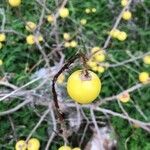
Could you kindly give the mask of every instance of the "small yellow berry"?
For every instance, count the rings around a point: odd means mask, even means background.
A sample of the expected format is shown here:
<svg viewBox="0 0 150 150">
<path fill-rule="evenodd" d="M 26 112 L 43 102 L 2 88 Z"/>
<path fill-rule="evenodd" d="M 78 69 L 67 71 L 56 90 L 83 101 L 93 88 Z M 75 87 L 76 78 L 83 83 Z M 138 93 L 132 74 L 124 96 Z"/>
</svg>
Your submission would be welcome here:
<svg viewBox="0 0 150 150">
<path fill-rule="evenodd" d="M 47 17 L 47 21 L 50 23 L 52 23 L 54 20 L 54 16 L 52 15 L 48 15 Z"/>
<path fill-rule="evenodd" d="M 124 13 L 123 11 L 122 18 L 125 20 L 130 20 L 132 17 L 132 13 L 129 11 L 125 11 Z"/>
<path fill-rule="evenodd" d="M 27 149 L 30 150 L 39 150 L 40 147 L 40 143 L 38 139 L 34 138 L 33 138 L 29 140 L 27 145 Z"/>
<path fill-rule="evenodd" d="M 96 61 L 101 62 L 105 61 L 105 54 L 99 53 L 101 54 L 97 53 L 99 54 L 95 54 L 94 57 Z"/>
<path fill-rule="evenodd" d="M 69 16 L 69 9 L 67 8 L 61 8 L 59 11 L 59 13 L 60 17 L 65 18 Z"/>
<path fill-rule="evenodd" d="M 18 7 L 21 3 L 21 0 L 10 0 L 8 1 L 10 5 L 10 6 L 14 7 Z"/>
<path fill-rule="evenodd" d="M 90 68 L 94 71 L 98 71 L 98 66 L 95 66 Z"/>
<path fill-rule="evenodd" d="M 3 45 L 0 41 L 0 49 L 2 49 Z"/>
<path fill-rule="evenodd" d="M 21 140 L 17 142 L 15 146 L 15 150 L 26 150 L 27 146 L 25 141 L 23 140 Z"/>
<path fill-rule="evenodd" d="M 81 150 L 81 148 L 77 147 L 75 148 L 71 149 L 73 150 Z"/>
<path fill-rule="evenodd" d="M 87 14 L 91 13 L 91 10 L 88 8 L 86 8 L 85 11 Z"/>
<path fill-rule="evenodd" d="M 85 25 L 87 22 L 87 20 L 85 19 L 81 19 L 80 21 L 81 25 Z"/>
<path fill-rule="evenodd" d="M 91 53 L 93 53 L 97 52 L 101 50 L 100 47 L 94 47 L 91 49 Z"/>
<path fill-rule="evenodd" d="M 3 64 L 3 62 L 0 58 L 0 66 L 4 65 Z"/>
<path fill-rule="evenodd" d="M 70 42 L 70 46 L 73 48 L 77 47 L 78 43 L 77 42 L 73 40 L 73 41 Z"/>
<path fill-rule="evenodd" d="M 44 40 L 42 36 L 43 35 L 39 35 L 38 37 L 38 41 L 41 42 Z"/>
<path fill-rule="evenodd" d="M 109 34 L 110 34 L 111 37 L 116 38 L 117 38 L 117 37 L 120 33 L 121 32 L 117 29 L 112 29 Z"/>
<path fill-rule="evenodd" d="M 70 48 L 70 43 L 69 42 L 65 42 L 64 45 L 64 47 L 68 48 L 69 46 Z"/>
<path fill-rule="evenodd" d="M 128 0 L 121 0 L 121 4 L 124 8 L 128 3 Z"/>
<path fill-rule="evenodd" d="M 148 72 L 141 72 L 139 75 L 139 81 L 143 83 L 147 83 L 149 79 L 149 75 Z"/>
<path fill-rule="evenodd" d="M 118 98 L 121 102 L 126 103 L 130 100 L 130 96 L 128 92 L 125 92 L 121 94 Z"/>
<path fill-rule="evenodd" d="M 32 45 L 35 43 L 34 36 L 32 35 L 30 35 L 26 37 L 26 40 L 27 44 Z"/>
<path fill-rule="evenodd" d="M 28 21 L 30 22 L 27 22 L 25 27 L 27 31 L 33 32 L 36 28 L 36 24 L 34 22 Z"/>
<path fill-rule="evenodd" d="M 3 33 L 1 33 L 0 36 L 0 42 L 2 42 L 6 41 L 6 35 Z"/>
<path fill-rule="evenodd" d="M 126 32 L 122 32 L 124 31 L 120 32 L 117 36 L 117 39 L 121 41 L 122 41 L 126 40 L 127 36 Z"/>
<path fill-rule="evenodd" d="M 97 11 L 96 8 L 92 8 L 92 12 L 95 13 Z"/>
<path fill-rule="evenodd" d="M 143 58 L 143 62 L 148 65 L 150 65 L 150 55 L 148 55 Z"/>
<path fill-rule="evenodd" d="M 91 60 L 90 59 L 87 63 L 88 66 L 92 68 L 92 67 L 96 67 L 97 65 L 97 63 L 95 61 Z"/>
<path fill-rule="evenodd" d="M 99 73 L 103 73 L 105 70 L 105 68 L 101 66 L 98 66 L 97 70 Z"/>
<path fill-rule="evenodd" d="M 57 77 L 57 82 L 58 84 L 62 84 L 64 82 L 65 78 L 64 74 L 60 74 L 58 78 Z"/>
<path fill-rule="evenodd" d="M 70 146 L 62 146 L 57 150 L 72 150 Z"/>
<path fill-rule="evenodd" d="M 63 36 L 64 40 L 66 40 L 66 41 L 70 40 L 70 34 L 68 33 L 64 33 Z"/>
</svg>

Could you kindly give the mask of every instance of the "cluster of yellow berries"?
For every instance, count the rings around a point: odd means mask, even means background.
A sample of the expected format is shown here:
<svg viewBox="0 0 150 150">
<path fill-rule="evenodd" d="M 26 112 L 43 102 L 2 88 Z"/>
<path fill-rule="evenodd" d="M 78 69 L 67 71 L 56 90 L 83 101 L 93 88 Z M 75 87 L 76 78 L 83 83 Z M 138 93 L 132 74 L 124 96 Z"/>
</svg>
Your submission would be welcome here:
<svg viewBox="0 0 150 150">
<path fill-rule="evenodd" d="M 35 138 L 31 138 L 27 143 L 23 140 L 18 141 L 15 146 L 15 150 L 39 150 L 40 148 L 40 144 L 39 140 Z"/>
<path fill-rule="evenodd" d="M 86 14 L 95 13 L 97 11 L 96 8 L 86 8 L 85 11 Z"/>
<path fill-rule="evenodd" d="M 74 148 L 73 149 L 69 146 L 62 146 L 57 150 L 82 150 L 78 147 Z"/>
<path fill-rule="evenodd" d="M 5 42 L 6 40 L 6 35 L 4 33 L 0 33 L 0 50 L 3 46 L 2 42 Z"/>
<path fill-rule="evenodd" d="M 130 98 L 130 94 L 127 92 L 126 92 L 122 93 L 122 94 L 118 96 L 118 98 L 121 102 L 125 103 L 129 102 Z"/>
<path fill-rule="evenodd" d="M 74 40 L 70 41 L 71 39 L 71 37 L 69 33 L 64 33 L 63 35 L 64 41 L 65 39 L 64 47 L 69 48 L 69 47 L 73 48 L 77 47 L 78 44 L 77 41 Z"/>
<path fill-rule="evenodd" d="M 123 31 L 121 31 L 117 29 L 112 29 L 109 34 L 111 34 L 109 35 L 113 38 L 119 39 L 117 40 L 122 41 L 126 40 L 127 36 L 127 33 Z"/>
<path fill-rule="evenodd" d="M 91 52 L 92 56 L 88 62 L 87 63 L 90 68 L 94 71 L 96 71 L 100 73 L 103 73 L 105 70 L 106 69 L 102 66 L 100 66 L 100 63 L 104 62 L 106 58 L 105 52 L 99 47 L 95 47 L 91 49 Z"/>
</svg>

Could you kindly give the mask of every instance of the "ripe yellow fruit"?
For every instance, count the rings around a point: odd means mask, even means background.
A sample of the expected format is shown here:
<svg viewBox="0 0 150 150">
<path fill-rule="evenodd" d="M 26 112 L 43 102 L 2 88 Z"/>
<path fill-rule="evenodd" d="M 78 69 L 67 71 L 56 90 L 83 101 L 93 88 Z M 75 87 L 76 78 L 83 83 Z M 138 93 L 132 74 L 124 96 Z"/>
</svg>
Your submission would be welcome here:
<svg viewBox="0 0 150 150">
<path fill-rule="evenodd" d="M 33 35 L 30 35 L 26 37 L 26 40 L 27 44 L 32 45 L 35 43 L 34 37 L 35 38 Z"/>
<path fill-rule="evenodd" d="M 63 36 L 64 40 L 66 40 L 66 41 L 70 40 L 70 34 L 68 33 L 64 33 Z"/>
<path fill-rule="evenodd" d="M 47 17 L 47 21 L 50 23 L 52 23 L 54 20 L 54 16 L 52 15 L 48 15 Z"/>
<path fill-rule="evenodd" d="M 91 49 L 91 53 L 94 53 L 101 50 L 100 47 L 94 47 Z"/>
<path fill-rule="evenodd" d="M 110 34 L 111 37 L 116 38 L 117 38 L 120 33 L 121 32 L 117 29 L 112 29 L 109 34 Z"/>
<path fill-rule="evenodd" d="M 128 3 L 128 0 L 121 0 L 121 4 L 124 8 Z"/>
<path fill-rule="evenodd" d="M 126 93 L 121 94 L 118 98 L 121 102 L 126 103 L 130 100 L 130 96 L 128 92 L 124 92 Z"/>
<path fill-rule="evenodd" d="M 78 43 L 77 42 L 73 40 L 73 41 L 70 42 L 70 47 L 74 48 L 77 47 Z"/>
<path fill-rule="evenodd" d="M 69 9 L 67 8 L 61 8 L 59 11 L 59 13 L 60 17 L 65 18 L 69 16 Z"/>
<path fill-rule="evenodd" d="M 94 72 L 90 71 L 88 71 L 88 75 L 86 76 L 83 72 L 82 70 L 78 70 L 74 72 L 73 72 L 68 79 L 67 84 L 67 90 L 70 97 L 75 101 L 81 104 L 88 104 L 95 100 L 99 94 L 101 90 L 101 82 L 99 78 Z"/>
<path fill-rule="evenodd" d="M 124 13 L 123 11 L 122 18 L 125 20 L 130 20 L 132 17 L 132 13 L 129 11 L 125 11 Z"/>
<path fill-rule="evenodd" d="M 64 82 L 65 78 L 64 74 L 60 74 L 58 78 L 57 79 L 57 83 L 62 84 Z"/>
<path fill-rule="evenodd" d="M 92 8 L 92 12 L 95 13 L 97 11 L 96 8 Z"/>
<path fill-rule="evenodd" d="M 143 62 L 148 65 L 150 65 L 150 55 L 148 55 L 143 58 Z"/>
<path fill-rule="evenodd" d="M 88 8 L 86 8 L 85 11 L 87 14 L 91 13 L 91 10 Z"/>
<path fill-rule="evenodd" d="M 69 146 L 62 146 L 57 150 L 71 150 L 73 149 Z"/>
<path fill-rule="evenodd" d="M 41 42 L 44 40 L 42 36 L 43 35 L 39 35 L 38 37 L 38 41 Z"/>
<path fill-rule="evenodd" d="M 21 140 L 17 142 L 15 146 L 15 150 L 26 150 L 27 146 L 25 141 L 23 140 Z"/>
<path fill-rule="evenodd" d="M 3 65 L 3 62 L 0 58 L 0 66 Z"/>
<path fill-rule="evenodd" d="M 25 27 L 27 31 L 33 32 L 36 28 L 37 27 L 35 23 L 30 21 L 27 22 Z"/>
<path fill-rule="evenodd" d="M 34 138 L 33 138 L 29 140 L 27 146 L 28 150 L 39 150 L 40 146 L 40 143 L 38 139 Z"/>
<path fill-rule="evenodd" d="M 8 1 L 10 5 L 10 6 L 14 7 L 18 7 L 21 3 L 21 0 L 10 0 Z"/>
<path fill-rule="evenodd" d="M 98 66 L 97 70 L 99 73 L 103 73 L 105 70 L 105 68 L 101 66 Z"/>
<path fill-rule="evenodd" d="M 64 45 L 64 47 L 69 48 L 70 47 L 70 43 L 69 42 L 65 42 Z"/>
<path fill-rule="evenodd" d="M 120 32 L 117 36 L 117 39 L 121 41 L 122 41 L 126 40 L 127 36 L 126 32 L 122 32 L 124 31 Z"/>
<path fill-rule="evenodd" d="M 80 21 L 81 25 L 85 25 L 87 22 L 87 20 L 85 19 L 81 19 Z"/>
<path fill-rule="evenodd" d="M 1 33 L 0 36 L 0 42 L 2 42 L 6 41 L 6 35 L 3 33 Z"/>
<path fill-rule="evenodd" d="M 74 148 L 71 150 L 82 150 L 78 147 Z"/>
<path fill-rule="evenodd" d="M 0 49 L 2 49 L 3 45 L 0 41 Z"/>
<path fill-rule="evenodd" d="M 93 60 L 89 60 L 87 63 L 88 66 L 92 68 L 92 67 L 96 67 L 97 65 L 97 63 Z"/>
<path fill-rule="evenodd" d="M 98 72 L 98 66 L 93 66 L 95 67 L 91 67 L 92 70 L 96 72 L 97 70 Z"/>
<path fill-rule="evenodd" d="M 148 72 L 141 72 L 139 75 L 139 81 L 143 83 L 147 83 L 149 79 L 149 75 Z"/>
<path fill-rule="evenodd" d="M 94 57 L 97 62 L 101 62 L 105 61 L 105 57 L 106 59 L 105 54 L 99 53 L 101 54 L 97 53 L 94 55 Z"/>
</svg>

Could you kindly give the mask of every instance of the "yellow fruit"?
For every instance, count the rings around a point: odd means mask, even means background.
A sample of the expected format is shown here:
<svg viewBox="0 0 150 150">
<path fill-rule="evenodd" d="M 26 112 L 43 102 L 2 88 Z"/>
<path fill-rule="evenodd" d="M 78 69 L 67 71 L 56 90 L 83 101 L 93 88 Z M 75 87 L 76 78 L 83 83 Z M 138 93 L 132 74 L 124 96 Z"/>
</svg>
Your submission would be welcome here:
<svg viewBox="0 0 150 150">
<path fill-rule="evenodd" d="M 0 49 L 2 49 L 3 45 L 0 41 Z"/>
<path fill-rule="evenodd" d="M 149 79 L 149 75 L 148 72 L 141 72 L 139 75 L 139 81 L 143 83 L 147 83 Z"/>
<path fill-rule="evenodd" d="M 124 13 L 123 11 L 122 18 L 125 20 L 130 20 L 132 17 L 132 13 L 129 11 L 125 11 Z"/>
<path fill-rule="evenodd" d="M 33 138 L 29 140 L 27 146 L 28 150 L 39 150 L 40 146 L 40 143 L 38 139 L 34 138 Z"/>
<path fill-rule="evenodd" d="M 117 38 L 120 33 L 121 32 L 117 29 L 112 29 L 114 30 L 111 30 L 109 34 L 110 34 L 111 37 L 116 38 Z"/>
<path fill-rule="evenodd" d="M 27 44 L 32 45 L 35 43 L 34 37 L 35 38 L 33 35 L 30 35 L 26 37 L 26 40 Z"/>
<path fill-rule="evenodd" d="M 70 97 L 75 101 L 81 104 L 88 104 L 95 100 L 99 94 L 101 90 L 101 82 L 99 78 L 94 72 L 90 71 L 88 71 L 88 75 L 86 76 L 83 72 L 82 70 L 78 70 L 74 72 L 73 72 L 68 79 L 67 84 L 67 90 Z"/>
<path fill-rule="evenodd" d="M 30 22 L 27 22 L 25 27 L 27 31 L 33 32 L 36 28 L 36 24 L 34 22 L 28 21 Z"/>
<path fill-rule="evenodd" d="M 92 68 L 92 67 L 96 67 L 97 65 L 97 63 L 95 61 L 91 60 L 90 59 L 87 63 L 88 66 Z"/>
<path fill-rule="evenodd" d="M 101 62 L 105 61 L 105 54 L 101 54 L 97 53 L 99 54 L 96 53 L 94 56 L 95 60 L 99 62 Z"/>
<path fill-rule="evenodd" d="M 58 78 L 57 79 L 57 83 L 62 84 L 64 82 L 65 78 L 64 74 L 60 74 Z"/>
<path fill-rule="evenodd" d="M 17 142 L 15 146 L 15 150 L 26 150 L 27 146 L 25 141 L 23 140 L 21 140 Z"/>
<path fill-rule="evenodd" d="M 122 41 L 126 40 L 127 36 L 126 32 L 122 32 L 124 31 L 120 32 L 117 36 L 117 39 L 121 41 Z"/>
<path fill-rule="evenodd" d="M 121 4 L 124 8 L 128 3 L 128 0 L 121 0 Z"/>
<path fill-rule="evenodd" d="M 43 39 L 42 35 L 39 35 L 38 37 L 38 41 L 41 42 L 43 41 Z"/>
<path fill-rule="evenodd" d="M 96 12 L 96 8 L 92 8 L 92 12 L 95 13 Z"/>
<path fill-rule="evenodd" d="M 70 146 L 62 146 L 57 150 L 72 150 Z"/>
<path fill-rule="evenodd" d="M 70 46 L 73 48 L 77 47 L 77 42 L 73 40 L 73 41 L 70 42 Z"/>
<path fill-rule="evenodd" d="M 89 8 L 86 8 L 85 11 L 88 15 L 91 11 Z"/>
<path fill-rule="evenodd" d="M 54 16 L 52 15 L 48 15 L 47 17 L 47 21 L 50 23 L 52 23 L 54 20 Z"/>
<path fill-rule="evenodd" d="M 91 53 L 94 53 L 101 50 L 100 47 L 94 47 L 91 49 Z"/>
<path fill-rule="evenodd" d="M 122 102 L 125 103 L 129 101 L 130 100 L 130 96 L 128 92 L 126 92 L 122 94 L 117 98 Z"/>
<path fill-rule="evenodd" d="M 80 21 L 81 25 L 85 25 L 87 22 L 87 20 L 85 19 L 81 19 Z"/>
<path fill-rule="evenodd" d="M 61 8 L 59 11 L 59 15 L 63 18 L 65 18 L 69 16 L 69 12 L 68 8 Z"/>
<path fill-rule="evenodd" d="M 70 34 L 68 33 L 64 33 L 63 36 L 64 40 L 66 40 L 66 41 L 70 40 Z"/>
<path fill-rule="evenodd" d="M 98 66 L 97 70 L 99 73 L 103 73 L 105 70 L 105 68 L 101 66 Z"/>
<path fill-rule="evenodd" d="M 3 62 L 0 58 L 0 66 L 3 65 Z"/>
<path fill-rule="evenodd" d="M 82 150 L 80 148 L 76 147 L 76 148 L 71 149 L 73 150 Z"/>
<path fill-rule="evenodd" d="M 8 1 L 10 5 L 10 6 L 14 7 L 18 7 L 21 3 L 21 0 L 10 0 Z"/>
<path fill-rule="evenodd" d="M 3 33 L 1 33 L 0 36 L 0 42 L 4 42 L 6 39 L 6 35 Z"/>
<path fill-rule="evenodd" d="M 143 62 L 148 65 L 150 65 L 150 55 L 148 55 L 143 58 Z"/>
<path fill-rule="evenodd" d="M 70 47 L 70 43 L 69 42 L 65 42 L 64 45 L 64 47 L 69 48 Z"/>
<path fill-rule="evenodd" d="M 95 66 L 90 68 L 94 71 L 98 71 L 98 66 Z"/>
</svg>

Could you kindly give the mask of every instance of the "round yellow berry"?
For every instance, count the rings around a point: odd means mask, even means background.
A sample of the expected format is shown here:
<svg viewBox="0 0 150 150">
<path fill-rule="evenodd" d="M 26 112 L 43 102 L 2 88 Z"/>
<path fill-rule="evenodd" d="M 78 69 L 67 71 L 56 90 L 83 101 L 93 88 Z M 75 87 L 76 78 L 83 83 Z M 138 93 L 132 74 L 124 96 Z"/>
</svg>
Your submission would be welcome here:
<svg viewBox="0 0 150 150">
<path fill-rule="evenodd" d="M 61 8 L 59 11 L 59 13 L 60 17 L 65 18 L 69 16 L 69 9 L 67 8 Z"/>
<path fill-rule="evenodd" d="M 81 148 L 77 147 L 75 148 L 71 149 L 73 150 L 81 150 Z"/>
<path fill-rule="evenodd" d="M 33 22 L 29 21 L 27 22 L 25 27 L 27 31 L 33 32 L 36 28 L 36 24 Z"/>
<path fill-rule="evenodd" d="M 77 47 L 77 45 L 78 45 L 76 41 L 74 41 L 74 40 L 70 42 L 70 46 L 73 48 Z"/>
<path fill-rule="evenodd" d="M 27 44 L 32 45 L 35 43 L 34 37 L 35 38 L 33 35 L 30 35 L 26 37 L 26 40 Z"/>
<path fill-rule="evenodd" d="M 110 34 L 111 37 L 116 38 L 117 38 L 120 33 L 121 32 L 117 29 L 112 29 L 109 34 Z"/>
<path fill-rule="evenodd" d="M 54 16 L 52 15 L 48 15 L 47 17 L 47 21 L 50 23 L 52 23 L 54 20 Z"/>
<path fill-rule="evenodd" d="M 2 49 L 3 45 L 0 41 L 0 49 Z"/>
<path fill-rule="evenodd" d="M 91 49 L 91 53 L 93 53 L 97 52 L 101 50 L 100 47 L 94 47 Z"/>
<path fill-rule="evenodd" d="M 74 72 L 73 72 L 68 79 L 67 84 L 67 90 L 70 97 L 75 101 L 81 104 L 88 104 L 95 100 L 99 94 L 101 90 L 101 82 L 99 78 L 94 72 L 90 71 L 88 71 L 88 74 L 83 73 L 83 71 L 82 70 L 78 70 Z"/>
<path fill-rule="evenodd" d="M 65 42 L 64 45 L 64 47 L 69 48 L 70 47 L 70 43 L 69 42 Z"/>
<path fill-rule="evenodd" d="M 123 41 L 126 40 L 127 36 L 126 32 L 122 32 L 124 31 L 120 32 L 117 36 L 117 38 L 119 41 Z"/>
<path fill-rule="evenodd" d="M 128 0 L 121 0 L 121 4 L 124 8 L 128 3 Z"/>
<path fill-rule="evenodd" d="M 123 11 L 122 18 L 125 20 L 130 20 L 132 17 L 132 13 L 129 11 L 125 11 L 124 13 Z"/>
<path fill-rule="evenodd" d="M 94 57 L 97 62 L 101 62 L 105 61 L 105 57 L 106 59 L 105 54 L 100 54 L 98 53 L 94 55 Z"/>
<path fill-rule="evenodd" d="M 66 40 L 66 41 L 70 40 L 70 34 L 68 33 L 64 33 L 63 36 L 64 40 Z"/>
<path fill-rule="evenodd" d="M 81 25 L 85 25 L 87 22 L 87 20 L 85 19 L 81 19 L 80 22 Z"/>
<path fill-rule="evenodd" d="M 40 143 L 38 139 L 34 138 L 33 138 L 29 140 L 27 145 L 27 149 L 30 150 L 39 150 L 40 147 Z"/>
<path fill-rule="evenodd" d="M 41 42 L 44 40 L 42 35 L 39 35 L 38 37 L 38 41 Z"/>
<path fill-rule="evenodd" d="M 21 3 L 21 0 L 10 0 L 8 1 L 10 5 L 10 6 L 14 7 L 18 7 Z"/>
<path fill-rule="evenodd" d="M 21 140 L 17 142 L 15 146 L 15 150 L 26 150 L 27 146 L 25 141 L 23 140 Z"/>
<path fill-rule="evenodd" d="M 147 83 L 149 79 L 149 75 L 148 72 L 141 72 L 139 75 L 139 81 L 143 83 Z"/>
<path fill-rule="evenodd" d="M 93 66 L 95 67 L 91 67 L 92 70 L 96 72 L 97 70 L 98 72 L 98 66 Z"/>
<path fill-rule="evenodd" d="M 93 60 L 89 60 L 87 63 L 88 66 L 92 68 L 92 67 L 96 67 L 97 65 L 97 63 Z"/>
<path fill-rule="evenodd" d="M 122 93 L 118 98 L 121 102 L 126 103 L 130 100 L 130 96 L 128 92 L 124 92 L 126 93 Z"/>
<path fill-rule="evenodd" d="M 88 8 L 86 8 L 85 11 L 87 14 L 91 13 L 91 10 Z"/>
<path fill-rule="evenodd" d="M 96 8 L 92 8 L 92 12 L 95 13 L 96 12 Z"/>
<path fill-rule="evenodd" d="M 3 33 L 1 33 L 0 36 L 0 42 L 2 42 L 6 41 L 6 35 Z"/>
<path fill-rule="evenodd" d="M 143 58 L 143 62 L 148 65 L 150 65 L 150 55 L 148 55 Z"/>
<path fill-rule="evenodd" d="M 73 149 L 69 146 L 62 146 L 57 150 L 71 150 Z"/>
<path fill-rule="evenodd" d="M 101 66 L 98 66 L 97 70 L 99 73 L 103 73 L 105 70 L 105 68 Z"/>
</svg>

